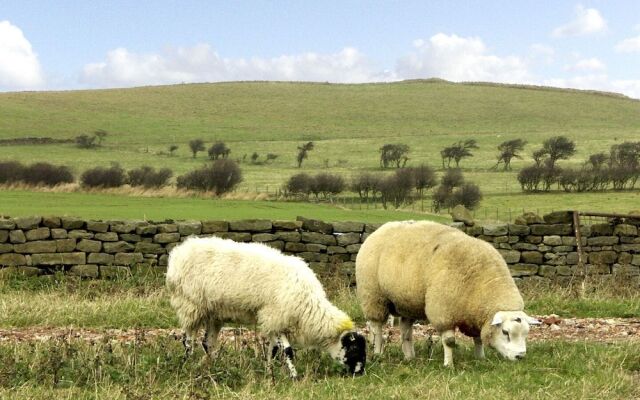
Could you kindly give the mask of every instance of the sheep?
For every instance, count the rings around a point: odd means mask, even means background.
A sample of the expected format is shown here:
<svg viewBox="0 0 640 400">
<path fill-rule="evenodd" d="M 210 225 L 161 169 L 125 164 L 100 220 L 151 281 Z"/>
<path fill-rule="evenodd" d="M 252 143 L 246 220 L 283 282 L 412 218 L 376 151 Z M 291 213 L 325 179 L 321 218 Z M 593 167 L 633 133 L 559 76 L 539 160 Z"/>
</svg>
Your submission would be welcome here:
<svg viewBox="0 0 640 400">
<path fill-rule="evenodd" d="M 455 228 L 428 221 L 387 222 L 368 237 L 364 242 L 356 258 L 356 276 L 357 296 L 365 316 L 369 321 L 373 331 L 374 353 L 381 354 L 383 345 L 382 326 L 390 314 L 401 317 L 399 325 L 402 341 L 402 349 L 406 360 L 415 357 L 412 335 L 412 326 L 416 319 L 428 320 L 440 334 L 444 349 L 444 366 L 453 366 L 452 348 L 455 344 L 455 328 L 474 339 L 476 358 L 484 358 L 484 346 L 488 344 L 509 360 L 521 359 L 526 354 L 526 339 L 531 325 L 540 323 L 523 312 L 523 300 L 500 253 L 489 243 L 469 236 Z"/>
<path fill-rule="evenodd" d="M 366 361 L 366 342 L 363 336 L 356 332 L 352 321 L 347 314 L 336 307 L 327 299 L 325 291 L 313 272 L 302 259 L 284 254 L 277 250 L 259 243 L 238 243 L 231 240 L 214 237 L 191 237 L 171 250 L 169 257 L 166 283 L 173 307 L 184 332 L 185 360 L 191 353 L 194 334 L 204 325 L 205 334 L 202 344 L 205 351 L 210 357 L 216 344 L 219 331 L 224 323 L 229 322 L 256 325 L 262 333 L 268 336 L 270 345 L 268 368 L 278 352 L 282 349 L 291 379 L 297 377 L 290 340 L 303 346 L 320 348 L 328 351 L 332 358 L 347 368 L 350 374 L 363 374 Z"/>
</svg>

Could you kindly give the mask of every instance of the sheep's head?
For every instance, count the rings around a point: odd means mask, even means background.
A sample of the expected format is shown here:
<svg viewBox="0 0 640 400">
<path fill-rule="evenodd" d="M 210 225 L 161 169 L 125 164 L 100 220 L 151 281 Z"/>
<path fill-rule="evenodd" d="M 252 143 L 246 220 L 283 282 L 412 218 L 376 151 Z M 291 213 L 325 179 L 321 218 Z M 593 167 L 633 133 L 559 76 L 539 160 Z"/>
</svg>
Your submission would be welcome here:
<svg viewBox="0 0 640 400">
<path fill-rule="evenodd" d="M 540 324 L 540 322 L 521 311 L 500 311 L 495 314 L 489 328 L 490 330 L 488 344 L 509 360 L 517 360 L 523 358 L 526 353 L 526 341 L 529 331 L 530 325 Z"/>
<path fill-rule="evenodd" d="M 363 373 L 365 369 L 366 359 L 366 341 L 364 336 L 354 331 L 344 331 L 339 337 L 338 341 L 329 347 L 329 351 L 331 355 L 337 362 L 346 367 L 349 374 L 354 375 L 359 375 Z"/>
</svg>

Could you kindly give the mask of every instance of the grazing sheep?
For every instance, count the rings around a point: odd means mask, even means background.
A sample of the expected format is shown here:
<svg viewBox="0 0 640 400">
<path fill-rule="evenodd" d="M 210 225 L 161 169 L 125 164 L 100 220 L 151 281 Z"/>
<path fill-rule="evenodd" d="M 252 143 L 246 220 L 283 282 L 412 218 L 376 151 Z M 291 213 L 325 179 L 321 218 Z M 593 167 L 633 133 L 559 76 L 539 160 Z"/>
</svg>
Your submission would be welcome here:
<svg viewBox="0 0 640 400">
<path fill-rule="evenodd" d="M 510 360 L 521 359 L 525 354 L 529 325 L 540 323 L 523 312 L 523 300 L 502 257 L 489 243 L 471 237 L 452 227 L 427 221 L 387 222 L 368 237 L 361 247 L 356 260 L 356 273 L 357 295 L 366 318 L 370 321 L 374 336 L 374 353 L 382 353 L 382 326 L 390 314 L 400 317 L 400 326 L 403 353 L 408 360 L 414 357 L 412 334 L 412 323 L 418 319 L 428 320 L 441 335 L 444 348 L 444 366 L 453 365 L 452 348 L 455 343 L 454 331 L 456 327 L 463 333 L 474 338 L 476 357 L 484 358 L 484 345 L 489 345 Z"/>
<path fill-rule="evenodd" d="M 216 344 L 218 334 L 224 322 L 235 322 L 256 325 L 270 340 L 269 365 L 279 350 L 283 351 L 291 377 L 295 378 L 297 373 L 293 363 L 293 352 L 289 340 L 303 346 L 318 347 L 328 351 L 333 358 L 346 367 L 351 374 L 360 374 L 364 372 L 366 358 L 366 343 L 363 336 L 355 332 L 352 320 L 328 300 L 322 286 L 311 269 L 299 258 L 282 254 L 280 251 L 258 243 L 240 243 L 215 237 L 201 238 L 192 237 L 173 249 L 169 256 L 166 281 L 172 305 L 185 332 L 185 358 L 192 352 L 191 340 L 200 327 L 205 326 L 205 336 L 202 343 L 206 353 L 210 354 Z"/>
</svg>

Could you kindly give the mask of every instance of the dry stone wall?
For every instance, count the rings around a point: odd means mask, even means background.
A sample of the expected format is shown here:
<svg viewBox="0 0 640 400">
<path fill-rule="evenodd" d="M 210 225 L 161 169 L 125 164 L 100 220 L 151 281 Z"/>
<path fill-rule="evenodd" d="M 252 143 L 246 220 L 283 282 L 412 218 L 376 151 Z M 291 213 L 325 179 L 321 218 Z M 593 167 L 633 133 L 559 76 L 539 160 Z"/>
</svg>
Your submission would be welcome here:
<svg viewBox="0 0 640 400">
<path fill-rule="evenodd" d="M 166 221 L 157 223 L 145 221 L 96 221 L 64 217 L 36 217 L 0 218 L 0 276 L 50 274 L 56 271 L 87 278 L 107 278 L 129 273 L 134 268 L 166 269 L 169 251 L 190 235 L 206 236 L 214 235 L 242 242 L 260 242 L 302 258 L 320 275 L 339 274 L 352 282 L 356 256 L 362 242 L 380 225 L 357 222 L 338 222 L 330 223 L 314 220 L 281 221 L 259 220 L 219 221 Z M 471 235 L 492 243 L 504 257 L 514 278 L 561 279 L 581 272 L 570 212 L 560 212 L 541 217 L 529 215 L 519 219 L 513 224 L 500 224 L 480 226 L 466 226 L 462 223 L 451 224 Z M 610 221 L 602 224 L 581 227 L 586 273 L 619 276 L 640 282 L 640 219 Z"/>
</svg>

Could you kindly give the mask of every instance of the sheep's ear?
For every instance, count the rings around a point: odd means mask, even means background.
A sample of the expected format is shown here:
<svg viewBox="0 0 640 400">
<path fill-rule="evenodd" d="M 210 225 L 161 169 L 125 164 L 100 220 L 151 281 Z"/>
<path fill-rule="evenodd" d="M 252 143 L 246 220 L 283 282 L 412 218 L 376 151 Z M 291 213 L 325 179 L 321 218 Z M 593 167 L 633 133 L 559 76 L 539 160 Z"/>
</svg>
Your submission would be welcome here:
<svg viewBox="0 0 640 400">
<path fill-rule="evenodd" d="M 491 325 L 494 326 L 502 324 L 503 320 L 501 315 L 499 314 L 501 313 L 496 313 L 493 318 Z"/>
<path fill-rule="evenodd" d="M 527 321 L 529 325 L 539 325 L 542 323 L 538 319 L 531 317 L 527 315 L 526 316 L 526 321 Z"/>
</svg>

